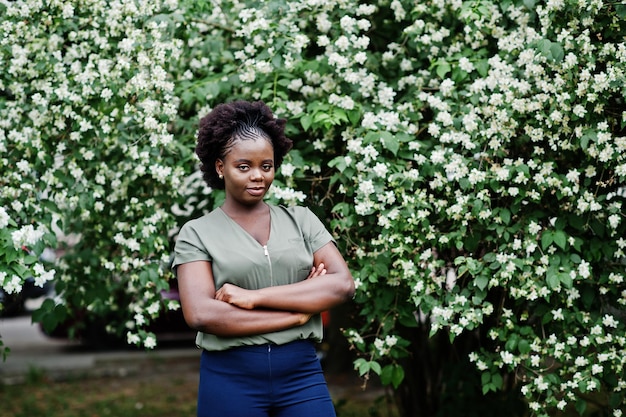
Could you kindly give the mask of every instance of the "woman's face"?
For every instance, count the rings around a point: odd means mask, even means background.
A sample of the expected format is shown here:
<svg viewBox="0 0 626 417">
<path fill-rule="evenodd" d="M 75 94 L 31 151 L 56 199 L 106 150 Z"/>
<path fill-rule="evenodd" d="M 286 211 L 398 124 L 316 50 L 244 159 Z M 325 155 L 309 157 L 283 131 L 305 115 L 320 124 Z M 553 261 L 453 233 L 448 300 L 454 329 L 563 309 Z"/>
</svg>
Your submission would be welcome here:
<svg viewBox="0 0 626 417">
<path fill-rule="evenodd" d="M 265 138 L 259 137 L 254 139 L 237 140 L 223 159 L 218 159 L 216 163 L 216 169 L 219 174 L 223 175 L 225 184 L 226 198 L 231 199 L 243 205 L 253 205 L 263 200 L 275 176 L 274 163 L 274 153 L 272 144 Z"/>
</svg>

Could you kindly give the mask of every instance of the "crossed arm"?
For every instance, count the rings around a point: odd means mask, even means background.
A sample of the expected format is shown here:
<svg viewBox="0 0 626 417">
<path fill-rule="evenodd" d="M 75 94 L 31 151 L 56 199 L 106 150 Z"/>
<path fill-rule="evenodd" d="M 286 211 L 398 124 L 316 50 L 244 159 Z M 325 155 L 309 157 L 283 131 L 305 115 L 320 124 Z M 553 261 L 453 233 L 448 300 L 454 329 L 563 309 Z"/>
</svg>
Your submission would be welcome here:
<svg viewBox="0 0 626 417">
<path fill-rule="evenodd" d="M 314 267 L 306 280 L 294 284 L 264 288 L 257 290 L 247 290 L 228 283 L 216 291 L 210 262 L 198 261 L 179 265 L 177 271 L 179 289 L 183 313 L 189 326 L 200 331 L 226 337 L 243 336 L 278 331 L 301 325 L 307 322 L 312 315 L 329 309 L 350 299 L 354 293 L 354 281 L 343 258 L 333 243 L 328 243 L 314 253 Z"/>
</svg>

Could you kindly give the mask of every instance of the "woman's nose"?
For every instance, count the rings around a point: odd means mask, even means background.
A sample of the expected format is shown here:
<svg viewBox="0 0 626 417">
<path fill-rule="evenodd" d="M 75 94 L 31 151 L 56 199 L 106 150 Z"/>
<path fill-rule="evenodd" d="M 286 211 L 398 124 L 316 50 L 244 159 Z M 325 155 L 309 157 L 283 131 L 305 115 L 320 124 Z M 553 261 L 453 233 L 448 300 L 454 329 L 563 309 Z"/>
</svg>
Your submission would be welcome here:
<svg viewBox="0 0 626 417">
<path fill-rule="evenodd" d="M 261 169 L 252 169 L 250 172 L 250 176 L 251 180 L 256 181 L 262 180 L 263 178 L 263 173 Z"/>
</svg>

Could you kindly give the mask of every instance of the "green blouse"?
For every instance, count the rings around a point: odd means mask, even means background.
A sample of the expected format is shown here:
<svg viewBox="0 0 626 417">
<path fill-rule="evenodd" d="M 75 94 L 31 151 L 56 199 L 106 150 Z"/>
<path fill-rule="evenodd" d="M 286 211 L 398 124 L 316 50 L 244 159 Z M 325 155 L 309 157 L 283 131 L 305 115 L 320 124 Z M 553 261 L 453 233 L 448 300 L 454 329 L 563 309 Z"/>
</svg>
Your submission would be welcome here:
<svg viewBox="0 0 626 417">
<path fill-rule="evenodd" d="M 306 279 L 313 265 L 313 253 L 326 244 L 334 240 L 323 224 L 308 208 L 275 206 L 270 205 L 271 228 L 268 242 L 264 247 L 238 224 L 219 208 L 199 218 L 187 222 L 181 229 L 175 244 L 174 269 L 181 264 L 194 261 L 211 261 L 216 290 L 226 283 L 230 283 L 246 289 L 258 289 L 271 286 L 291 284 Z M 320 315 L 315 315 L 305 325 L 281 331 L 244 337 L 221 337 L 211 334 L 198 332 L 196 339 L 197 346 L 207 350 L 223 350 L 238 346 L 268 344 L 281 344 L 300 339 L 310 339 L 320 342 L 323 335 L 322 323 Z"/>
</svg>

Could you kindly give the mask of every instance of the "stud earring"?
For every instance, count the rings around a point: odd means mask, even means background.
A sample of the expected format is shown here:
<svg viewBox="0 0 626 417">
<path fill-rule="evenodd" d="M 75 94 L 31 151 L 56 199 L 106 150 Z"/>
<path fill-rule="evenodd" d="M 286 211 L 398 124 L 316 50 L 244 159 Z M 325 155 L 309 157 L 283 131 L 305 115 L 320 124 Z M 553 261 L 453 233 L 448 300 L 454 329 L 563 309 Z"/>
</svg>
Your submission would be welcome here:
<svg viewBox="0 0 626 417">
<path fill-rule="evenodd" d="M 223 175 L 221 174 L 219 174 L 218 177 L 220 180 L 223 179 Z"/>
</svg>

